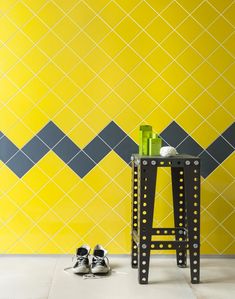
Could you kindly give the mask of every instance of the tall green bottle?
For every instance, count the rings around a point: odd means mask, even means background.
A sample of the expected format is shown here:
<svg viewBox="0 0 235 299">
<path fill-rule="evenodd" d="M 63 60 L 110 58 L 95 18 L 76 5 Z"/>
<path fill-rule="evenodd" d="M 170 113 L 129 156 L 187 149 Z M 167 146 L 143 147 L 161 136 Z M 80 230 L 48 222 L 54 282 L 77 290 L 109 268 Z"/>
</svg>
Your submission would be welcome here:
<svg viewBox="0 0 235 299">
<path fill-rule="evenodd" d="M 152 134 L 152 126 L 148 125 L 142 125 L 140 126 L 139 135 L 139 154 L 142 155 L 148 155 L 148 139 L 151 138 Z"/>
</svg>

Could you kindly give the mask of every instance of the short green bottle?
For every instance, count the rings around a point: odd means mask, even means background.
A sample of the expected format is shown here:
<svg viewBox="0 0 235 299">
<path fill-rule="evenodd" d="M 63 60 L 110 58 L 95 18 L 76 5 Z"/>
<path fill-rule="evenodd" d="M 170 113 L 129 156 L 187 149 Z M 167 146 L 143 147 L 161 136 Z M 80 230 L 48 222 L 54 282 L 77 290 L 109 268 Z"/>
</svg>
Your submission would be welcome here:
<svg viewBox="0 0 235 299">
<path fill-rule="evenodd" d="M 151 157 L 152 156 L 160 155 L 160 150 L 162 146 L 162 140 L 157 134 L 153 133 L 152 132 L 152 136 L 149 138 L 148 139 L 148 153 Z"/>
</svg>

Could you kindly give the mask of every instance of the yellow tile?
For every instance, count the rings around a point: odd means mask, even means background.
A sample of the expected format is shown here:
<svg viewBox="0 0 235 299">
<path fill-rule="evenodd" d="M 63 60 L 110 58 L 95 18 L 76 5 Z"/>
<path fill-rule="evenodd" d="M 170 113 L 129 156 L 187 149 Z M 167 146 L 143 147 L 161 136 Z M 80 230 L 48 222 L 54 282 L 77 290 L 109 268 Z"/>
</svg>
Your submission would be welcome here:
<svg viewBox="0 0 235 299">
<path fill-rule="evenodd" d="M 48 241 L 41 247 L 40 248 L 40 253 L 43 254 L 57 254 L 63 252 L 61 248 L 52 240 L 48 239 Z"/>
<path fill-rule="evenodd" d="M 6 16 L 2 16 L 0 20 L 0 28 L 4 28 L 4 30 L 1 30 L 1 36 L 0 40 L 4 43 L 8 41 L 14 34 L 17 30 L 17 28 L 11 20 Z"/>
<path fill-rule="evenodd" d="M 1 191 L 5 192 L 12 188 L 18 181 L 19 179 L 7 166 L 3 164 L 0 168 L 0 174 L 2 178 L 0 182 L 0 187 Z"/>
<path fill-rule="evenodd" d="M 93 229 L 96 224 L 90 217 L 89 214 L 88 214 L 83 211 L 81 211 L 75 215 L 71 220 L 69 220 L 67 224 L 69 228 L 70 228 L 74 231 L 79 235 L 82 236 L 86 235 L 89 231 Z"/>
<path fill-rule="evenodd" d="M 157 74 L 156 73 L 147 63 L 143 62 L 142 62 L 135 67 L 135 68 L 130 74 L 131 77 L 138 86 L 143 88 L 147 86 L 149 84 L 155 79 Z M 143 75 L 144 73 L 144 77 Z"/>
<path fill-rule="evenodd" d="M 26 254 L 31 251 L 31 246 L 30 248 L 27 244 L 26 245 L 24 241 L 18 240 L 17 243 L 15 243 L 10 247 L 7 249 L 7 253 L 10 254 Z"/>
<path fill-rule="evenodd" d="M 140 64 L 141 58 L 135 53 L 134 49 L 133 49 L 129 47 L 125 47 L 115 58 L 115 60 L 118 64 L 123 69 L 127 72 L 131 71 L 139 62 Z"/>
<path fill-rule="evenodd" d="M 177 58 L 177 62 L 188 72 L 192 72 L 203 60 L 201 56 L 191 47 L 189 47 Z"/>
<path fill-rule="evenodd" d="M 207 239 L 219 252 L 221 255 L 225 249 L 234 241 L 233 238 L 233 236 L 227 233 L 226 230 L 221 227 L 217 227 L 216 229 Z"/>
<path fill-rule="evenodd" d="M 209 26 L 208 30 L 218 42 L 222 43 L 233 31 L 233 27 L 228 23 L 224 17 L 220 17 L 210 26 Z"/>
<path fill-rule="evenodd" d="M 187 133 L 190 133 L 195 129 L 202 123 L 203 119 L 195 110 L 190 107 L 188 107 L 181 115 L 177 117 L 177 123 L 186 130 Z"/>
<path fill-rule="evenodd" d="M 218 132 L 207 122 L 203 122 L 191 133 L 191 137 L 193 137 L 203 148 L 207 148 L 213 141 L 215 141 L 218 136 Z M 207 134 L 204 133 L 207 132 Z"/>
<path fill-rule="evenodd" d="M 76 36 L 68 43 L 69 47 L 71 48 L 82 58 L 88 54 L 96 45 L 94 41 L 86 34 L 83 32 L 77 32 Z"/>
<path fill-rule="evenodd" d="M 105 247 L 106 244 L 110 241 L 110 237 L 104 230 L 97 226 L 93 228 L 95 229 L 89 231 L 84 237 L 85 243 L 90 245 L 92 249 L 93 248 L 94 248 L 98 242 L 103 245 Z M 97 242 L 97 240 L 98 240 L 100 241 Z M 94 237 L 95 235 L 95 239 Z"/>
<path fill-rule="evenodd" d="M 18 118 L 16 117 L 12 111 L 5 106 L 2 106 L 0 110 L 0 118 L 1 130 L 6 132 L 6 131 L 18 122 Z"/>
<path fill-rule="evenodd" d="M 167 81 L 160 77 L 158 77 L 150 83 L 145 90 L 149 93 L 150 96 L 154 98 L 155 101 L 159 103 L 163 101 L 168 96 L 172 93 L 173 87 L 171 87 Z"/>
<path fill-rule="evenodd" d="M 66 43 L 70 41 L 75 35 L 78 30 L 78 28 L 75 23 L 71 21 L 68 17 L 64 17 L 62 20 L 53 27 L 53 31 L 63 43 Z"/>
<path fill-rule="evenodd" d="M 94 167 L 85 177 L 85 182 L 89 184 L 91 188 L 97 192 L 98 192 L 102 189 L 103 189 L 106 184 L 110 181 L 110 179 L 104 172 L 104 171 L 97 166 L 98 167 Z"/>
<path fill-rule="evenodd" d="M 214 8 L 210 4 L 211 0 L 210 2 L 203 2 L 192 14 L 195 19 L 204 27 L 206 27 L 212 23 L 214 19 L 218 16 L 218 14 Z"/>
<path fill-rule="evenodd" d="M 99 163 L 99 167 L 101 167 L 108 175 L 114 179 L 115 179 L 115 176 L 121 171 L 122 171 L 126 164 L 114 151 L 112 151 L 102 159 Z M 112 167 L 109 166 L 113 165 L 112 166 Z"/>
<path fill-rule="evenodd" d="M 17 236 L 14 232 L 14 231 L 9 230 L 7 227 L 3 226 L 0 228 L 1 240 L 0 249 L 2 253 L 8 253 L 8 251 L 15 242 Z"/>
<path fill-rule="evenodd" d="M 126 224 L 115 212 L 111 211 L 110 213 L 105 216 L 99 224 L 109 235 L 113 237 L 114 236 L 120 232 L 125 226 Z"/>
<path fill-rule="evenodd" d="M 44 203 L 42 202 L 38 196 L 34 196 L 30 201 L 23 206 L 22 209 L 34 222 L 37 222 L 48 210 L 48 206 Z"/>
<path fill-rule="evenodd" d="M 230 232 L 230 234 L 234 235 L 235 219 L 235 214 L 233 209 L 233 212 L 229 215 L 228 216 L 226 220 L 224 221 L 222 225 Z"/>
<path fill-rule="evenodd" d="M 97 47 L 95 47 L 91 52 L 90 50 L 84 59 L 84 62 L 88 65 L 86 65 L 89 69 L 95 71 L 93 72 L 98 72 L 104 68 L 110 61 L 110 60 L 106 53 L 101 49 Z"/>
<path fill-rule="evenodd" d="M 213 84 L 213 85 L 208 88 L 208 92 L 215 98 L 220 102 L 222 102 L 226 99 L 231 95 L 233 94 L 234 90 L 233 85 L 229 82 L 221 77 L 220 76 Z"/>
<path fill-rule="evenodd" d="M 31 227 L 33 223 L 27 216 L 25 216 L 22 212 L 18 211 L 11 219 L 7 224 L 8 228 L 10 228 L 16 235 L 20 236 L 27 232 Z"/>
<path fill-rule="evenodd" d="M 209 234 L 214 230 L 215 230 L 218 225 L 218 221 L 214 218 L 213 218 L 206 210 L 201 212 L 201 234 L 202 240 L 204 237 L 207 241 Z"/>
<path fill-rule="evenodd" d="M 118 204 L 114 209 L 114 210 L 121 218 L 122 219 L 126 221 L 125 225 L 130 224 L 131 216 L 131 212 L 130 205 L 129 196 L 128 196 Z"/>
<path fill-rule="evenodd" d="M 84 209 L 85 211 L 94 222 L 97 223 L 101 221 L 105 216 L 106 215 L 110 212 L 111 208 L 111 207 L 104 202 L 101 198 L 100 196 L 95 196 L 92 201 L 90 201 L 86 207 Z"/>
<path fill-rule="evenodd" d="M 79 63 L 80 61 L 79 57 L 74 50 L 73 50 L 68 47 L 65 47 L 60 51 L 53 57 L 53 61 L 57 66 L 59 68 L 64 72 L 67 73 L 73 69 L 75 65 Z"/>
<path fill-rule="evenodd" d="M 231 174 L 230 174 L 221 166 L 219 166 L 213 171 L 207 179 L 209 183 L 213 185 L 217 191 L 221 193 L 222 192 L 225 190 L 226 186 L 227 186 L 233 182 L 233 178 Z"/>
<path fill-rule="evenodd" d="M 219 197 L 215 199 L 207 209 L 208 212 L 220 223 L 224 221 L 233 211 L 234 210 L 232 206 L 228 203 L 220 196 Z"/>
<path fill-rule="evenodd" d="M 178 27 L 177 28 L 177 32 L 185 39 L 189 42 L 191 42 L 198 36 L 203 32 L 203 30 L 199 24 L 191 17 L 187 17 L 187 19 Z"/>
<path fill-rule="evenodd" d="M 131 175 L 131 169 L 127 164 L 126 167 L 115 177 L 115 181 L 118 185 L 122 186 L 122 189 L 126 191 L 128 194 L 131 190 L 131 179 L 130 181 Z"/>
<path fill-rule="evenodd" d="M 20 122 L 16 122 L 18 123 L 16 124 L 7 131 L 7 136 L 18 148 L 22 148 L 27 142 L 31 140 L 32 137 L 34 137 L 34 132 L 31 131 L 30 127 L 25 126 L 24 123 Z M 23 135 L 22 133 L 23 131 Z"/>
<path fill-rule="evenodd" d="M 114 120 L 117 124 L 119 126 L 128 134 L 133 131 L 133 129 L 139 125 L 141 121 L 141 118 L 131 109 L 127 107 L 118 115 L 116 116 Z"/>
<path fill-rule="evenodd" d="M 19 206 L 21 206 L 23 205 L 34 196 L 34 191 L 27 187 L 23 180 L 18 180 L 17 184 L 14 185 L 8 192 L 8 194 L 13 201 L 13 202 Z M 20 197 L 19 195 L 20 193 Z"/>
<path fill-rule="evenodd" d="M 37 107 L 43 111 L 48 117 L 50 119 L 51 119 L 62 109 L 64 104 L 63 103 L 54 93 L 48 93 L 48 94 L 44 96 L 42 100 L 41 100 L 37 103 Z"/>
<path fill-rule="evenodd" d="M 23 176 L 22 181 L 34 192 L 36 192 L 44 186 L 48 181 L 48 176 L 45 174 L 44 174 L 36 165 L 32 168 Z"/>
<path fill-rule="evenodd" d="M 188 46 L 186 42 L 175 32 L 172 31 L 168 36 L 161 44 L 167 53 L 172 56 L 175 57 L 182 53 L 184 49 Z"/>
<path fill-rule="evenodd" d="M 14 203 L 15 202 L 8 197 L 9 196 L 4 195 L 2 197 L 1 195 L 0 206 L 0 217 L 1 223 L 3 223 L 7 222 L 9 218 L 11 218 L 18 210 L 18 206 Z"/>
<path fill-rule="evenodd" d="M 140 87 L 136 84 L 132 78 L 127 78 L 121 82 L 116 88 L 115 86 L 115 92 L 127 103 L 128 103 L 136 96 L 141 92 L 141 87 Z"/>
<path fill-rule="evenodd" d="M 53 179 L 56 184 L 60 186 L 60 187 L 64 192 L 68 192 L 72 187 L 80 181 L 80 177 L 75 173 L 67 166 L 66 166 L 54 176 Z"/>
<path fill-rule="evenodd" d="M 26 84 L 31 78 L 33 74 L 23 63 L 19 62 L 8 72 L 7 76 L 12 80 L 19 88 Z"/>
<path fill-rule="evenodd" d="M 214 52 L 219 45 L 215 40 L 215 39 L 205 32 L 192 43 L 192 47 L 197 51 L 204 57 L 206 58 L 207 57 L 213 52 Z"/>
<path fill-rule="evenodd" d="M 27 126 L 30 127 L 31 131 L 36 133 L 42 129 L 47 123 L 49 121 L 48 117 L 37 108 L 35 107 L 27 114 L 22 118 L 23 123 Z"/>
<path fill-rule="evenodd" d="M 48 93 L 48 86 L 47 86 L 40 80 L 36 77 L 32 77 L 31 79 L 22 89 L 23 94 L 27 97 L 33 102 L 35 103 L 42 98 Z"/>
<path fill-rule="evenodd" d="M 51 178 L 59 171 L 65 166 L 65 164 L 53 151 L 49 151 L 37 164 L 37 167 L 43 171 L 45 173 Z"/>
<path fill-rule="evenodd" d="M 82 88 L 84 88 L 89 82 L 95 78 L 95 73 L 91 68 L 90 66 L 82 62 L 80 63 L 74 67 L 70 74 L 70 78 L 78 85 Z"/>
<path fill-rule="evenodd" d="M 210 4 L 216 9 L 220 12 L 223 12 L 225 8 L 229 6 L 233 1 L 231 0 L 225 0 L 221 2 L 222 1 L 214 0 L 210 0 Z"/>
<path fill-rule="evenodd" d="M 50 211 L 44 215 L 37 224 L 38 224 L 39 228 L 44 232 L 50 237 L 51 237 L 60 230 L 63 225 L 63 223 L 61 220 L 54 212 Z"/>
<path fill-rule="evenodd" d="M 70 131 L 68 135 L 73 141 L 78 146 L 82 149 L 89 143 L 90 143 L 97 134 L 87 126 L 84 122 L 80 122 L 79 124 Z"/>
<path fill-rule="evenodd" d="M 201 252 L 204 254 L 219 254 L 219 253 L 214 246 L 213 246 L 208 242 L 205 240 L 204 239 L 201 243 Z"/>
<path fill-rule="evenodd" d="M 110 29 L 104 22 L 103 22 L 104 21 L 97 16 L 89 22 L 86 27 L 86 32 L 90 37 L 91 39 L 97 43 L 98 43 L 109 33 Z"/>
<path fill-rule="evenodd" d="M 124 200 L 124 199 L 127 195 L 125 191 L 121 189 L 119 185 L 118 185 L 114 182 L 112 182 L 106 186 L 99 194 L 100 196 L 109 206 L 114 207 Z"/>
<path fill-rule="evenodd" d="M 187 17 L 187 13 L 177 4 L 179 3 L 173 2 L 161 13 L 161 15 L 162 17 L 167 20 L 168 24 L 169 22 L 171 26 L 175 27 L 180 23 Z"/>
<path fill-rule="evenodd" d="M 84 118 L 84 120 L 88 127 L 89 126 L 91 130 L 95 130 L 93 131 L 99 133 L 103 128 L 107 126 L 110 121 L 110 118 L 98 107 L 94 109 Z"/>
<path fill-rule="evenodd" d="M 23 118 L 23 116 L 27 113 L 33 108 L 33 104 L 31 100 L 26 97 L 25 97 L 23 93 L 20 92 L 16 94 L 7 105 L 19 118 Z"/>
<path fill-rule="evenodd" d="M 230 64 L 232 65 L 224 72 L 224 76 L 230 83 L 231 84 L 235 84 L 234 76 L 235 72 L 235 68 L 234 64 Z"/>
<path fill-rule="evenodd" d="M 109 24 L 109 26 L 113 27 L 118 23 L 122 20 L 121 19 L 125 17 L 125 14 L 121 8 L 117 4 L 113 2 L 109 2 L 100 12 L 100 15 L 105 22 Z"/>
<path fill-rule="evenodd" d="M 224 162 L 223 160 L 223 168 L 224 166 L 226 170 L 232 175 L 233 175 L 234 178 L 235 176 L 235 167 L 234 169 L 235 156 L 234 151 L 227 159 L 226 158 Z"/>
<path fill-rule="evenodd" d="M 66 134 L 68 134 L 73 128 L 75 126 L 79 123 L 80 119 L 80 117 L 75 113 L 74 113 L 72 109 L 68 108 L 65 106 L 63 109 L 58 112 L 54 118 L 53 118 L 56 125 Z"/>
<path fill-rule="evenodd" d="M 152 125 L 154 129 L 154 131 L 158 133 L 159 134 L 172 122 L 172 118 L 168 115 L 168 113 L 159 106 L 145 119 L 146 123 L 148 123 Z"/>
<path fill-rule="evenodd" d="M 148 25 L 146 29 L 147 31 L 155 41 L 159 43 L 161 42 L 171 33 L 172 29 L 166 21 L 167 20 L 165 20 L 159 16 L 158 16 Z"/>
<path fill-rule="evenodd" d="M 47 235 L 42 232 L 39 228 L 35 227 L 32 228 L 32 229 L 23 236 L 22 240 L 29 246 L 32 253 L 38 253 L 40 252 L 40 248 L 43 244 L 47 242 L 48 238 Z"/>
<path fill-rule="evenodd" d="M 121 252 L 127 253 L 129 254 L 130 252 L 131 244 L 130 231 L 130 226 L 126 226 L 120 233 L 116 235 L 114 240 L 117 245 L 121 246 L 121 249 L 117 250 L 117 248 L 116 250 L 114 245 L 113 249 L 111 246 L 110 251 L 112 248 L 112 252 L 116 253 Z"/>
<path fill-rule="evenodd" d="M 234 104 L 235 98 L 234 94 L 233 96 L 231 96 L 223 103 L 223 107 L 235 118 L 235 106 Z"/>
<path fill-rule="evenodd" d="M 89 7 L 86 3 L 82 2 L 76 4 L 73 9 L 69 12 L 69 16 L 76 24 L 82 28 L 86 26 L 95 16 L 95 13 Z"/>
<path fill-rule="evenodd" d="M 232 56 L 221 46 L 217 48 L 215 52 L 214 52 L 208 57 L 208 61 L 220 72 L 223 72 L 228 66 L 232 64 L 233 60 Z"/>
<path fill-rule="evenodd" d="M 97 13 L 111 1 L 107 0 L 100 0 L 99 2 L 95 0 L 86 0 L 87 7 L 88 5 L 92 10 L 97 12 Z"/>
<path fill-rule="evenodd" d="M 53 208 L 54 213 L 58 216 L 65 222 L 67 222 L 77 214 L 80 210 L 80 209 L 76 203 L 67 196 L 65 196 L 57 203 L 56 204 Z"/>
<path fill-rule="evenodd" d="M 11 81 L 10 78 L 8 78 L 5 76 L 1 78 L 0 81 L 1 95 L 3 103 L 4 102 L 6 102 L 11 98 L 17 93 L 18 89 L 14 82 Z"/>
<path fill-rule="evenodd" d="M 0 8 L 2 12 L 6 12 L 7 11 L 15 4 L 15 0 L 10 0 L 6 2 L 4 1 L 3 0 L 0 4 Z"/>
<path fill-rule="evenodd" d="M 156 17 L 156 13 L 152 7 L 146 2 L 141 2 L 140 4 L 136 6 L 132 12 L 131 11 L 130 15 L 140 26 L 144 28 Z"/>
<path fill-rule="evenodd" d="M 194 78 L 190 77 L 189 77 L 177 88 L 177 92 L 179 92 L 184 99 L 190 103 L 194 101 L 194 99 L 198 97 L 203 93 L 203 89 L 200 85 Z"/>
<path fill-rule="evenodd" d="M 45 0 L 39 0 L 36 2 L 33 1 L 33 2 L 30 0 L 24 0 L 24 3 L 32 9 L 32 10 L 37 11 L 45 4 Z"/>
<path fill-rule="evenodd" d="M 65 194 L 65 192 L 61 190 L 60 186 L 59 186 L 52 181 L 48 181 L 50 182 L 46 182 L 46 184 L 42 187 L 38 193 L 38 195 L 43 202 L 50 207 L 54 206 Z"/>
<path fill-rule="evenodd" d="M 84 93 L 82 92 L 81 92 L 71 101 L 70 101 L 68 105 L 70 109 L 72 109 L 76 114 L 82 118 L 86 115 L 93 109 L 96 107 L 96 103 Z"/>
<path fill-rule="evenodd" d="M 125 107 L 125 103 L 118 95 L 113 92 L 111 93 L 105 97 L 105 99 L 100 102 L 99 107 L 104 110 L 108 114 L 111 119 L 115 118 Z"/>
<path fill-rule="evenodd" d="M 232 184 L 230 185 L 223 191 L 222 195 L 231 205 L 235 207 L 235 199 L 234 195 L 235 189 L 235 182 L 232 182 L 234 183 L 230 183 Z"/>
<path fill-rule="evenodd" d="M 21 57 L 33 47 L 33 42 L 24 34 L 20 32 L 22 31 L 19 31 L 14 34 L 14 35 L 7 43 L 7 45 L 13 52 L 16 56 Z"/>
<path fill-rule="evenodd" d="M 218 102 L 214 99 L 212 97 L 207 91 L 204 91 L 192 104 L 192 106 L 196 109 L 199 114 L 205 118 L 207 118 L 210 113 L 215 110 L 218 106 Z"/>
<path fill-rule="evenodd" d="M 234 119 L 230 114 L 221 107 L 220 107 L 214 111 L 207 119 L 208 121 L 211 125 L 213 127 L 218 131 L 221 133 L 225 131 L 228 127 L 229 126 L 233 123 Z M 221 119 L 223 119 L 223 122 L 221 122 Z"/>
<path fill-rule="evenodd" d="M 150 36 L 145 33 L 146 32 L 142 32 L 139 34 L 133 39 L 129 45 L 142 57 L 145 57 L 157 47 L 156 41 Z"/>
<path fill-rule="evenodd" d="M 172 93 L 160 104 L 163 109 L 167 111 L 167 112 L 173 119 L 177 117 L 187 106 L 187 104 L 183 97 L 178 94 L 174 92 L 175 93 Z"/>
<path fill-rule="evenodd" d="M 1 59 L 0 62 L 0 69 L 5 73 L 14 65 L 16 64 L 18 59 L 16 55 L 10 51 L 7 47 L 3 45 L 3 47 L 1 44 L 0 53 L 1 57 L 4 57 L 4 59 Z"/>
<path fill-rule="evenodd" d="M 235 26 L 235 22 L 234 18 L 235 12 L 235 7 L 234 3 L 229 7 L 227 7 L 225 11 L 223 13 L 224 17 L 232 24 L 234 25 L 232 26 Z"/>
<path fill-rule="evenodd" d="M 169 83 L 171 87 L 175 88 L 183 81 L 184 81 L 183 85 L 184 87 L 185 83 L 184 79 L 185 80 L 188 76 L 188 74 L 183 70 L 181 66 L 180 66 L 175 62 L 174 62 L 170 64 L 169 65 L 161 74 L 161 77 L 167 82 Z"/>
<path fill-rule="evenodd" d="M 192 75 L 194 79 L 195 79 L 205 88 L 206 88 L 219 77 L 219 75 L 209 64 L 205 62 L 198 68 L 194 71 L 193 75 Z"/>
<path fill-rule="evenodd" d="M 52 32 L 48 32 L 45 36 L 43 36 L 37 44 L 42 53 L 50 57 L 47 58 L 49 58 L 53 56 L 64 46 L 62 41 Z"/>
<path fill-rule="evenodd" d="M 87 205 L 89 201 L 91 201 L 96 194 L 96 193 L 91 187 L 91 186 L 86 183 L 82 180 L 68 192 L 68 196 L 69 196 L 81 207 L 83 207 Z"/>
<path fill-rule="evenodd" d="M 156 47 L 146 58 L 146 61 L 158 72 L 160 72 L 164 70 L 169 64 L 172 60 L 165 50 L 160 47 Z"/>
<path fill-rule="evenodd" d="M 67 102 L 68 101 L 75 96 L 78 92 L 78 87 L 75 83 L 77 82 L 73 82 L 70 78 L 66 77 L 64 77 L 53 89 L 54 91 L 57 95 L 63 102 Z"/>
<path fill-rule="evenodd" d="M 225 254 L 229 255 L 233 255 L 235 251 L 235 242 L 234 240 L 231 244 L 231 245 L 228 246 L 223 252 L 224 255 L 227 255 Z"/>
<path fill-rule="evenodd" d="M 62 71 L 53 63 L 49 63 L 45 66 L 38 72 L 38 76 L 43 82 L 44 83 L 49 87 L 53 87 L 64 75 Z"/>
<path fill-rule="evenodd" d="M 115 87 L 120 82 L 126 77 L 126 73 L 115 63 L 111 63 L 105 67 L 100 74 L 100 76 L 110 87 L 111 88 Z"/>
<path fill-rule="evenodd" d="M 33 42 L 37 42 L 43 36 L 47 33 L 48 29 L 38 18 L 34 17 L 23 27 L 23 31 Z"/>
<path fill-rule="evenodd" d="M 150 98 L 148 94 L 143 92 L 139 95 L 131 102 L 131 106 L 134 110 L 139 115 L 144 118 L 148 116 L 157 106 L 156 102 L 151 99 Z"/>
<path fill-rule="evenodd" d="M 104 51 L 108 56 L 115 57 L 119 54 L 118 53 L 122 52 L 123 49 L 126 45 L 124 41 L 115 33 L 111 31 L 108 35 L 106 35 L 104 39 L 103 38 L 99 45 Z"/>
<path fill-rule="evenodd" d="M 99 77 L 96 77 L 96 78 L 88 83 L 84 89 L 84 92 L 93 100 L 97 103 L 101 101 L 110 91 L 110 86 Z"/>
<path fill-rule="evenodd" d="M 37 13 L 37 16 L 45 23 L 50 27 L 51 27 L 56 23 L 63 17 L 63 13 L 55 4 L 51 2 L 47 2 Z"/>
<path fill-rule="evenodd" d="M 130 17 L 126 16 L 114 29 L 117 34 L 120 35 L 123 40 L 128 43 L 129 42 L 140 32 L 140 28 Z M 125 29 L 128 28 L 128 30 Z"/>
</svg>

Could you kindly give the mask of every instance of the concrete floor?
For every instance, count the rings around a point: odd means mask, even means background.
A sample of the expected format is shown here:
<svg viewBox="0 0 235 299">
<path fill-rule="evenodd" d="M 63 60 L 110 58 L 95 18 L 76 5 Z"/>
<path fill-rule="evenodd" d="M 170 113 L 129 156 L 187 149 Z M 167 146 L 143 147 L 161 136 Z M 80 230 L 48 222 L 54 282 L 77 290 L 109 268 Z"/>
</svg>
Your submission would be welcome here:
<svg viewBox="0 0 235 299">
<path fill-rule="evenodd" d="M 189 268 L 181 269 L 176 267 L 175 257 L 155 256 L 151 258 L 149 285 L 139 285 L 137 281 L 137 270 L 130 268 L 130 257 L 111 256 L 109 257 L 112 270 L 111 274 L 107 276 L 95 279 L 85 279 L 81 276 L 75 275 L 70 270 L 64 271 L 65 267 L 71 266 L 71 256 L 16 256 L 18 255 L 6 256 L 2 255 L 0 258 L 0 299 L 73 299 L 77 298 L 90 299 L 114 299 L 119 298 L 124 299 L 151 298 L 168 299 L 189 299 L 193 298 L 204 299 L 230 299 L 235 298 L 235 258 L 201 258 L 201 283 L 198 285 L 190 285 Z"/>
</svg>

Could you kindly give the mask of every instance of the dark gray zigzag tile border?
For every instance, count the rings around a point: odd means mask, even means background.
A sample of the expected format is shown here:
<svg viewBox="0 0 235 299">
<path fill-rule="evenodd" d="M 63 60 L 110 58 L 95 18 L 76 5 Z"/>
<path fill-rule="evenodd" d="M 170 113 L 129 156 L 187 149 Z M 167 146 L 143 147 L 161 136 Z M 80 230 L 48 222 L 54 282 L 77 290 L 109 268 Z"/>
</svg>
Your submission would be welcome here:
<svg viewBox="0 0 235 299">
<path fill-rule="evenodd" d="M 33 166 L 51 150 L 71 168 L 76 174 L 82 178 L 112 150 L 118 154 L 126 163 L 130 164 L 130 157 L 132 153 L 138 153 L 138 145 L 113 121 L 108 124 L 85 148 L 81 149 L 51 121 L 21 149 L 18 148 L 0 131 L 0 159 L 20 178 L 26 174 Z M 235 142 L 234 138 L 235 134 L 235 122 L 224 132 L 206 149 L 204 149 L 174 121 L 159 135 L 162 137 L 164 145 L 171 145 L 177 148 L 178 152 L 185 153 L 189 153 L 196 156 L 200 156 L 202 161 L 201 173 L 204 178 L 208 176 L 221 163 L 234 151 Z"/>
</svg>

